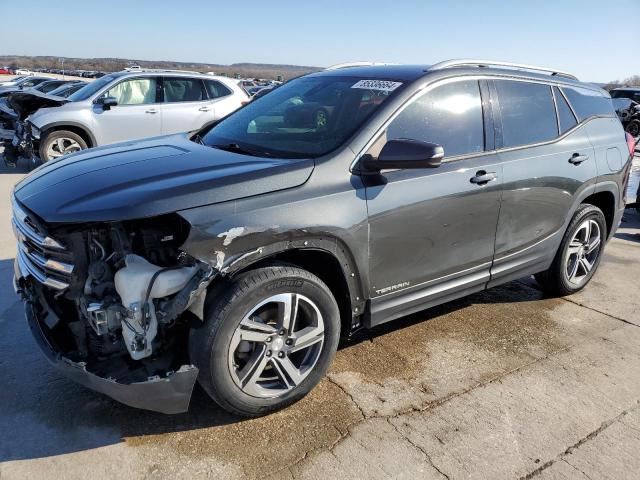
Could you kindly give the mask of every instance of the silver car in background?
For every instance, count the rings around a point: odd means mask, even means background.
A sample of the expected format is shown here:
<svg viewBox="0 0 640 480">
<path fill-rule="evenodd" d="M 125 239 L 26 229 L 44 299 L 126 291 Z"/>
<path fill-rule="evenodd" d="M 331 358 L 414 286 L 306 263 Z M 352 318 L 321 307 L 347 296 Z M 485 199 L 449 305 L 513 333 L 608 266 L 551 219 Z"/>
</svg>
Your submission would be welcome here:
<svg viewBox="0 0 640 480">
<path fill-rule="evenodd" d="M 248 95 L 232 79 L 193 72 L 165 70 L 124 71 L 103 76 L 68 97 L 69 102 L 52 108 L 41 108 L 27 118 L 27 131 L 33 146 L 33 151 L 38 153 L 43 162 L 83 149 L 129 140 L 196 130 L 208 123 L 223 118 L 249 101 Z"/>
</svg>

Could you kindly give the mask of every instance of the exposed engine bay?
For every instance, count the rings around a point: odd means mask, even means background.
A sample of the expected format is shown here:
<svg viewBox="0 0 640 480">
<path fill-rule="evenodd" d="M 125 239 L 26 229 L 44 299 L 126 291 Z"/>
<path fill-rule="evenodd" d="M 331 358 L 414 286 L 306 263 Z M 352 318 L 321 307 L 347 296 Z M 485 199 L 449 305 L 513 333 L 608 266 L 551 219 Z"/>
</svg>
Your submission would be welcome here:
<svg viewBox="0 0 640 480">
<path fill-rule="evenodd" d="M 19 158 L 23 157 L 33 160 L 34 152 L 33 138 L 30 124 L 26 121 L 27 117 L 41 108 L 56 107 L 68 103 L 67 99 L 48 95 L 38 92 L 23 92 L 19 91 L 11 93 L 7 98 L 0 99 L 0 145 L 4 146 L 4 152 L 3 156 L 6 166 L 15 167 Z"/>
<path fill-rule="evenodd" d="M 189 225 L 176 214 L 131 222 L 86 225 L 79 231 L 72 226 L 44 227 L 33 216 L 14 204 L 14 225 L 20 248 L 18 259 L 20 270 L 27 270 L 37 281 L 22 279 L 20 287 L 23 294 L 46 324 L 47 336 L 66 359 L 82 365 L 90 373 L 125 384 L 165 378 L 189 363 L 187 351 L 187 335 L 190 323 L 202 318 L 206 289 L 216 273 L 212 267 L 191 257 L 178 249 L 188 235 Z"/>
</svg>

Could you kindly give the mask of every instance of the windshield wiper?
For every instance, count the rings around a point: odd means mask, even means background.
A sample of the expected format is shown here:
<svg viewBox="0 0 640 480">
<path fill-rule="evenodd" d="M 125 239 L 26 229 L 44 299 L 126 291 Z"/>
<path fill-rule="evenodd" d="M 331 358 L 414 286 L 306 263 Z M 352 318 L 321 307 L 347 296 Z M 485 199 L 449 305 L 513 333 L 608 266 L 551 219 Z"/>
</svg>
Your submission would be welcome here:
<svg viewBox="0 0 640 480">
<path fill-rule="evenodd" d="M 271 157 L 272 155 L 267 152 L 254 150 L 243 147 L 236 143 L 230 143 L 228 144 L 216 144 L 211 147 L 222 150 L 236 153 L 259 157 Z"/>
</svg>

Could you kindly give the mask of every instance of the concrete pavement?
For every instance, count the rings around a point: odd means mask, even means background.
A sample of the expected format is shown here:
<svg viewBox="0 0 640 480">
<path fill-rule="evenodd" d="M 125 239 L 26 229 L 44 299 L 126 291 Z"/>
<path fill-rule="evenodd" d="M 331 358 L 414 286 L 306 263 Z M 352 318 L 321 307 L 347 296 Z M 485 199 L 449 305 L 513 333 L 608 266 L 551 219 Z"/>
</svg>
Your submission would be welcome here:
<svg viewBox="0 0 640 480">
<path fill-rule="evenodd" d="M 189 414 L 167 416 L 131 409 L 64 379 L 53 372 L 31 338 L 10 282 L 15 248 L 9 225 L 8 198 L 11 187 L 23 174 L 0 170 L 0 413 L 0 479 L 67 478 L 333 478 L 624 479 L 638 478 L 640 463 L 640 303 L 638 288 L 640 265 L 640 217 L 630 210 L 615 239 L 610 243 L 596 277 L 583 293 L 564 299 L 547 299 L 526 279 L 400 320 L 377 330 L 340 350 L 327 378 L 304 400 L 284 411 L 261 419 L 239 420 L 216 408 L 201 390 L 196 391 Z"/>
</svg>

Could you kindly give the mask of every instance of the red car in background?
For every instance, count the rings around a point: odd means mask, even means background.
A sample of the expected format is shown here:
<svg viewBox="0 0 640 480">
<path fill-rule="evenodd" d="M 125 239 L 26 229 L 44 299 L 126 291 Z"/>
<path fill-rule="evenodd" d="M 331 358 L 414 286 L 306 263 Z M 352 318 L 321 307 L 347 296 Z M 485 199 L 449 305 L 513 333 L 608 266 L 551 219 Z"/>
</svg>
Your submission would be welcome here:
<svg viewBox="0 0 640 480">
<path fill-rule="evenodd" d="M 13 74 L 13 73 L 10 69 L 2 67 L 0 67 L 0 75 L 4 74 L 9 75 Z"/>
</svg>

